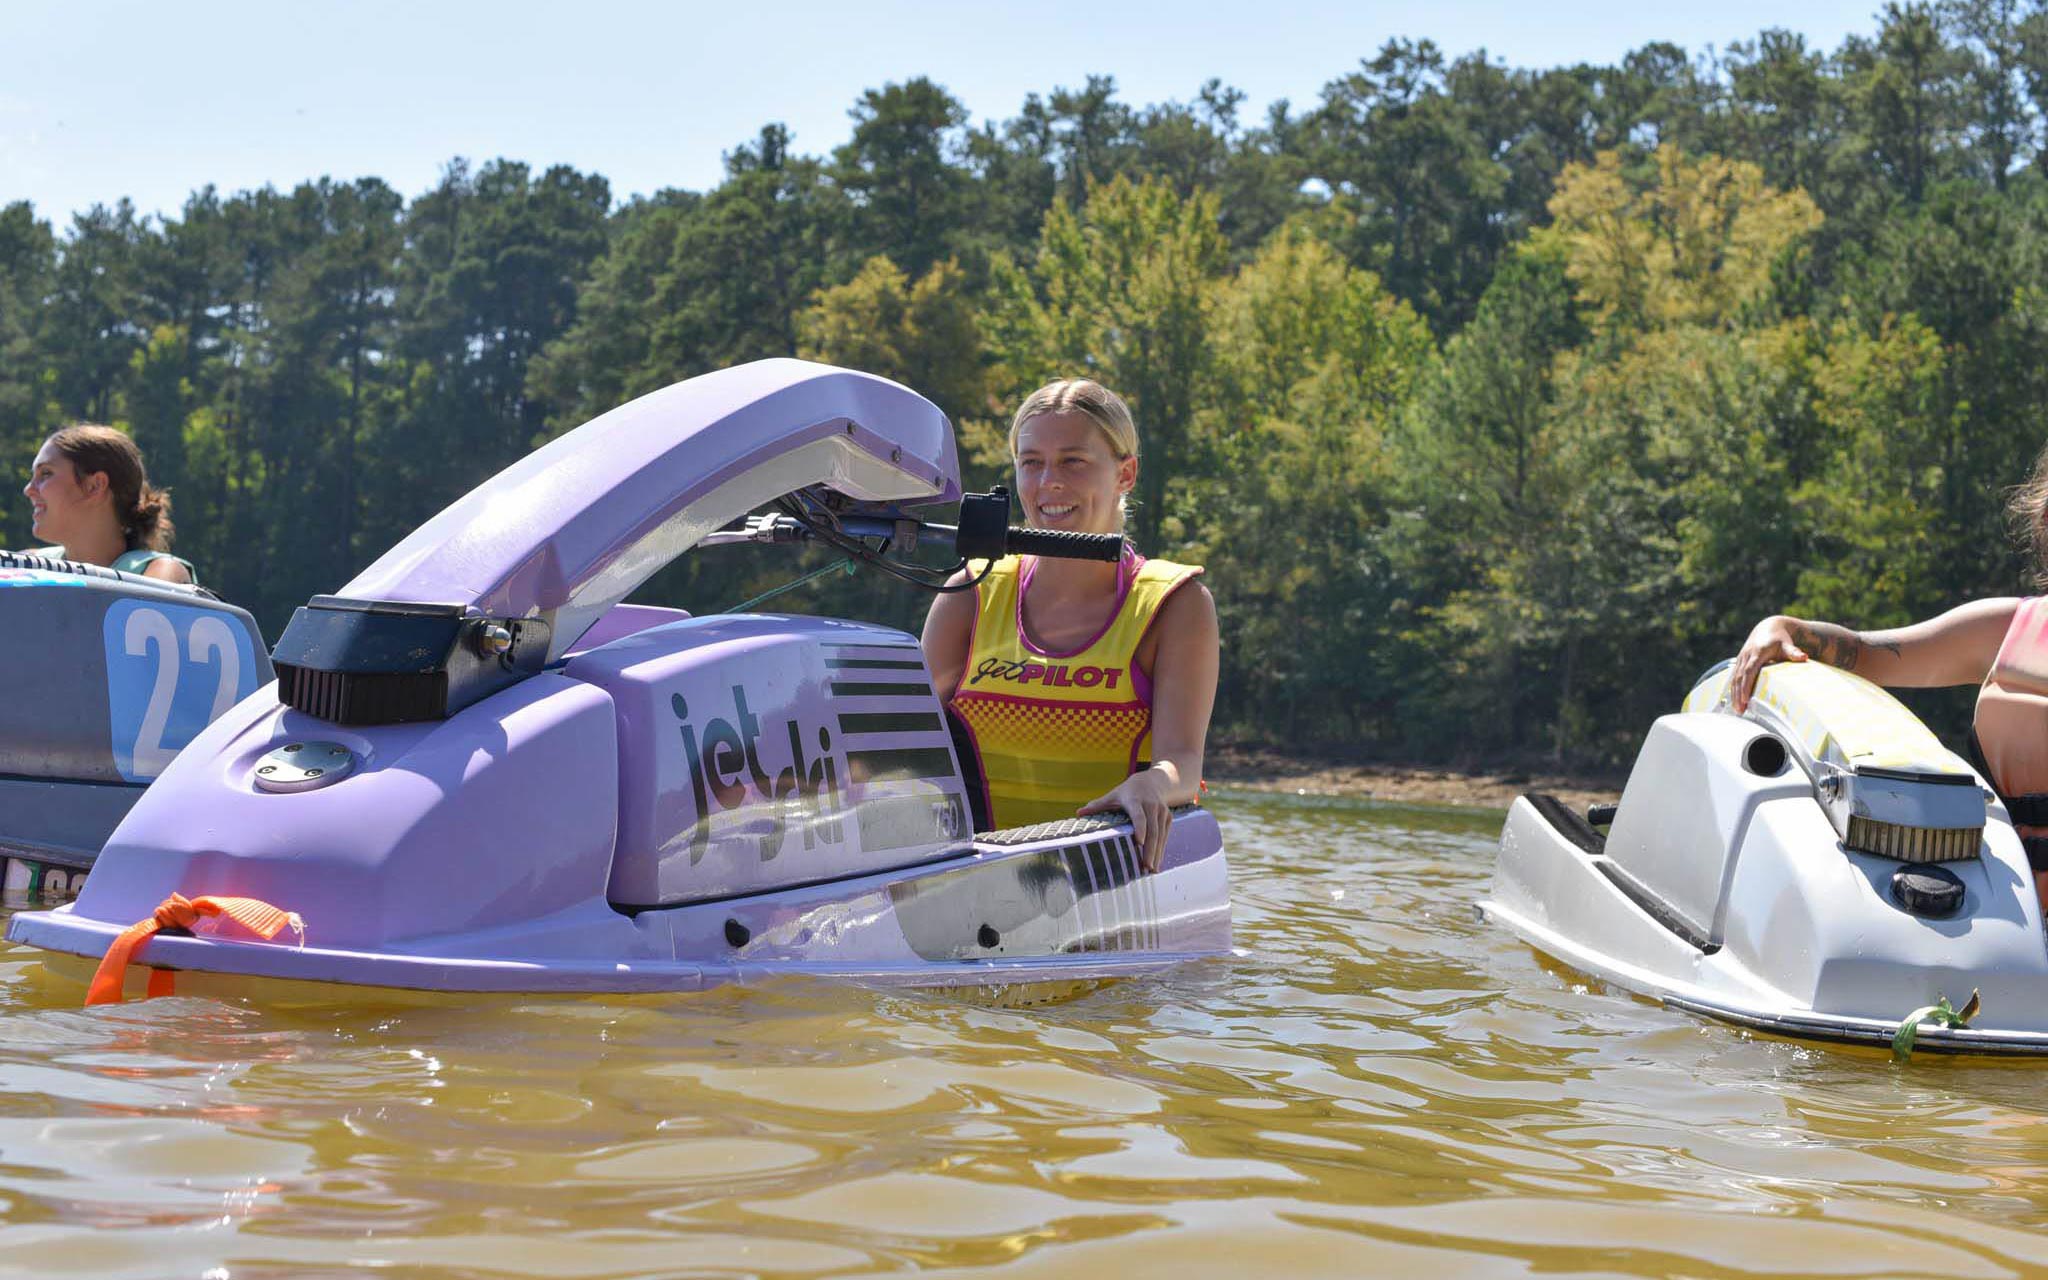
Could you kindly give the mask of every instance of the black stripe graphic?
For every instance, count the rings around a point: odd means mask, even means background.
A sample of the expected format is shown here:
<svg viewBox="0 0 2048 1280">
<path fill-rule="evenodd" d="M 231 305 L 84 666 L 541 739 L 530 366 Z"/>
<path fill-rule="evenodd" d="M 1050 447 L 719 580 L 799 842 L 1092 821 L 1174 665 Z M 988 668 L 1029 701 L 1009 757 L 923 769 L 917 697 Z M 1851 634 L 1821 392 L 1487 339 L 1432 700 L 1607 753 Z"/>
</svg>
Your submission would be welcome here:
<svg viewBox="0 0 2048 1280">
<path fill-rule="evenodd" d="M 884 683 L 851 683 L 831 682 L 828 687 L 831 695 L 850 697 L 932 697 L 932 691 L 929 685 L 921 682 Z"/>
<path fill-rule="evenodd" d="M 1099 850 L 1105 889 L 1120 887 L 1133 877 L 1134 863 L 1128 862 L 1120 855 L 1123 850 L 1129 847 L 1128 838 L 1119 835 L 1101 840 L 1093 848 Z"/>
<path fill-rule="evenodd" d="M 848 659 L 828 659 L 825 664 L 828 669 L 879 669 L 924 670 L 924 663 L 920 660 Z"/>
<path fill-rule="evenodd" d="M 887 651 L 903 651 L 916 652 L 920 651 L 920 646 L 914 642 L 906 643 L 895 643 L 872 641 L 825 641 L 824 647 L 836 649 L 858 648 L 865 649 L 877 649 Z"/>
<path fill-rule="evenodd" d="M 904 712 L 900 713 L 846 713 L 839 717 L 840 730 L 845 734 L 866 734 L 920 732 L 939 732 L 943 727 L 942 722 L 937 714 Z"/>
<path fill-rule="evenodd" d="M 871 781 L 918 778 L 954 778 L 954 767 L 951 751 L 941 748 L 853 751 L 848 752 L 849 767 L 856 775 Z"/>
</svg>

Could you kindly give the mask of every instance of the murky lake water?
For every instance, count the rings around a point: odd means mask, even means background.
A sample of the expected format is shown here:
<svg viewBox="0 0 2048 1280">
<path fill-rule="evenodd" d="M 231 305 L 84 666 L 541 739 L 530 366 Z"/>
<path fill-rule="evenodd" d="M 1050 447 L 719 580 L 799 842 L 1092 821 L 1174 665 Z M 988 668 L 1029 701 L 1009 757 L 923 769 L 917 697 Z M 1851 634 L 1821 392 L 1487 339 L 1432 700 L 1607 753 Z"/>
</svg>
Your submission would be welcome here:
<svg viewBox="0 0 2048 1280">
<path fill-rule="evenodd" d="M 1475 919 L 1501 816 L 1225 795 L 1217 804 L 1233 859 L 1239 957 L 1024 1010 L 991 1008 L 963 998 L 798 984 L 671 999 L 542 1001 L 472 998 L 457 1006 L 287 1013 L 185 998 L 82 1011 L 79 988 L 46 978 L 26 951 L 0 946 L 0 1276 L 38 1276 L 818 1276 L 907 1269 L 1028 1275 L 1318 1275 L 1995 1276 L 2048 1273 L 2048 1079 L 2038 1067 L 1921 1057 L 1901 1069 L 1879 1053 L 1774 1042 L 1591 987 Z"/>
</svg>

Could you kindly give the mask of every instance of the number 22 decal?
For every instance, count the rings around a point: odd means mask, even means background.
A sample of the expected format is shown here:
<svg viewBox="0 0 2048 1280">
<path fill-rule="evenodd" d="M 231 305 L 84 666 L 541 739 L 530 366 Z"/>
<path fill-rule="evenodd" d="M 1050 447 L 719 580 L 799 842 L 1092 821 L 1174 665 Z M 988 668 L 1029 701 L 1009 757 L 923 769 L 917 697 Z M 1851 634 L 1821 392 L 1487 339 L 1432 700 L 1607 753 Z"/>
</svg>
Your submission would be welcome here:
<svg viewBox="0 0 2048 1280">
<path fill-rule="evenodd" d="M 117 768 L 130 782 L 154 779 L 198 732 L 253 689 L 254 657 L 249 636 L 216 612 L 185 606 L 122 600 L 109 607 L 103 627 L 107 664 L 111 747 Z"/>
</svg>

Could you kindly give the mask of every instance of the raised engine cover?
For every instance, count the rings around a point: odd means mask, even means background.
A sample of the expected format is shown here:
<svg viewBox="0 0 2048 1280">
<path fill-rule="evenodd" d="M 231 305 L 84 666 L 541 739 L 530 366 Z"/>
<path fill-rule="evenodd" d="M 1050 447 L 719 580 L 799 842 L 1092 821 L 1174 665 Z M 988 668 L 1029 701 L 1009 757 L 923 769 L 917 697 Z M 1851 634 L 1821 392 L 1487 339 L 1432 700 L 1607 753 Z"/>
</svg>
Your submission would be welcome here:
<svg viewBox="0 0 2048 1280">
<path fill-rule="evenodd" d="M 737 615 L 692 619 L 643 631 L 570 657 L 562 673 L 606 690 L 616 704 L 619 729 L 619 827 L 608 898 L 623 910 L 662 907 L 880 871 L 959 852 L 971 837 L 966 793 L 944 718 L 915 638 L 892 629 L 817 618 Z"/>
</svg>

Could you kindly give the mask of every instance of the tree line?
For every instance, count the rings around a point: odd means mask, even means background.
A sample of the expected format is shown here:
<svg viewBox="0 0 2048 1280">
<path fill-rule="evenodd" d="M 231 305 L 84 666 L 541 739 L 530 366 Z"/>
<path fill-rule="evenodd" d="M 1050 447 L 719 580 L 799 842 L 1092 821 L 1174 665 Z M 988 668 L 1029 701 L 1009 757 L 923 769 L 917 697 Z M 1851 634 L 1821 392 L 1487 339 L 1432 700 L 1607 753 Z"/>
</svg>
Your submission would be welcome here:
<svg viewBox="0 0 2048 1280">
<path fill-rule="evenodd" d="M 1145 552 L 1207 563 L 1225 635 L 1219 731 L 1242 738 L 1450 760 L 1613 761 L 1764 613 L 1787 608 L 1867 626 L 1896 625 L 1967 597 L 2029 588 L 2001 503 L 2043 445 L 2048 361 L 2048 0 L 1895 3 L 1831 53 L 1779 29 L 1703 54 L 1651 43 L 1614 64 L 1528 69 L 1394 39 L 1305 102 L 1246 118 L 1243 95 L 1213 80 L 1186 102 L 1134 106 L 1104 77 L 1027 99 L 1013 118 L 976 125 L 943 86 L 923 77 L 862 93 L 844 146 L 807 155 L 775 124 L 728 154 L 719 185 L 617 202 L 602 175 L 502 161 L 451 164 L 434 188 L 409 199 L 375 177 L 191 196 L 175 216 L 142 216 L 124 199 L 54 225 L 25 202 L 0 209 L 0 474 L 20 474 L 48 430 L 81 419 L 124 426 L 174 493 L 181 551 L 274 636 L 296 603 L 339 585 L 428 515 L 537 444 L 639 394 L 739 361 L 795 353 L 896 377 L 936 400 L 959 424 L 971 484 L 1001 479 L 1006 407 L 1049 377 L 1088 374 L 1127 395 L 1145 448 L 1132 532 Z M 810 565 L 749 550 L 689 556 L 642 595 L 704 611 L 731 606 Z M 823 579 L 780 605 L 917 624 L 923 599 L 867 576 Z M 29 545 L 25 501 L 0 503 L 0 546 Z"/>
</svg>

